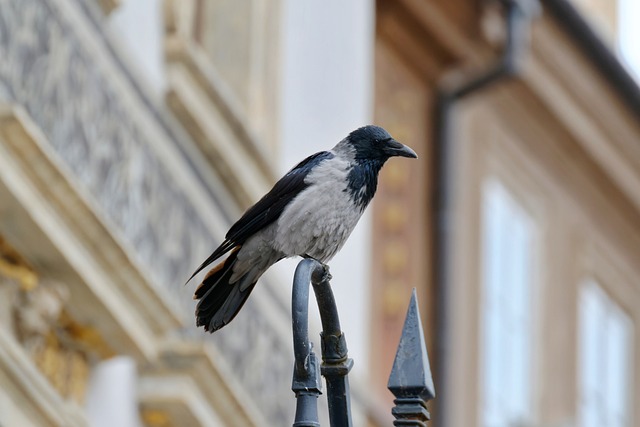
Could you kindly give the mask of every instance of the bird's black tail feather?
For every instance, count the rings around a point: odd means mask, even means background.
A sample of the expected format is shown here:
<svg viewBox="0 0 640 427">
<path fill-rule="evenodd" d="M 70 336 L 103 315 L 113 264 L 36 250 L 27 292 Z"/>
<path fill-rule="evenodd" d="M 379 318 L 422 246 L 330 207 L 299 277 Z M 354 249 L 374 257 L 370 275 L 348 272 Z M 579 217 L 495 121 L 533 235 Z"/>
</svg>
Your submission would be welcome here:
<svg viewBox="0 0 640 427">
<path fill-rule="evenodd" d="M 196 316 L 197 326 L 204 326 L 206 331 L 213 332 L 228 324 L 237 314 L 244 304 L 256 283 L 252 283 L 248 286 L 240 286 L 241 278 L 233 283 L 229 283 L 233 273 L 233 267 L 236 263 L 239 247 L 236 247 L 226 259 L 209 272 L 195 292 L 194 299 L 199 300 L 196 309 Z"/>
</svg>

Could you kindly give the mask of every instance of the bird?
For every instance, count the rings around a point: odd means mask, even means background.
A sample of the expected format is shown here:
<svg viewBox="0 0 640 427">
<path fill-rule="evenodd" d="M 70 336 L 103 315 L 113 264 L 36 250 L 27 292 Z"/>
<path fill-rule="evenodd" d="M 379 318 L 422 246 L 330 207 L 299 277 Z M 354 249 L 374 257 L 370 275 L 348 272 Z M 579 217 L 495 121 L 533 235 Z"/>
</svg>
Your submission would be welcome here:
<svg viewBox="0 0 640 427">
<path fill-rule="evenodd" d="M 276 182 L 271 190 L 245 212 L 229 229 L 224 240 L 196 270 L 187 281 L 191 281 L 197 274 L 225 255 L 227 256 L 210 270 L 195 291 L 194 299 L 198 301 L 195 311 L 196 325 L 212 333 L 222 328 L 235 318 L 259 279 L 272 265 L 285 258 L 298 256 L 314 259 L 325 265 L 343 246 L 376 192 L 379 172 L 387 160 L 393 157 L 417 158 L 417 154 L 410 148 L 397 141 L 382 127 L 368 124 L 353 131 L 330 150 L 318 152 L 301 161 Z"/>
</svg>

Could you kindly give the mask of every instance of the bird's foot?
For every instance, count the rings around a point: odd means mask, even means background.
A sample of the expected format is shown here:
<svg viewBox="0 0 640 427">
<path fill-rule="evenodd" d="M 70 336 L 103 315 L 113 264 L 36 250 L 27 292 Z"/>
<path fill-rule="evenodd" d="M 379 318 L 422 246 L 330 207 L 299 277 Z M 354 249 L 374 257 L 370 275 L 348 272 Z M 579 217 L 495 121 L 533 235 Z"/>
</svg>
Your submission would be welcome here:
<svg viewBox="0 0 640 427">
<path fill-rule="evenodd" d="M 305 259 L 311 259 L 316 261 L 321 265 L 322 269 L 322 276 L 321 281 L 329 281 L 332 279 L 332 275 L 330 273 L 330 267 L 326 264 L 325 264 L 313 257 L 307 254 L 303 254 L 302 257 Z"/>
<path fill-rule="evenodd" d="M 323 269 L 323 281 L 330 281 L 332 278 L 332 276 L 330 272 L 330 268 L 327 264 L 321 263 L 320 263 Z"/>
</svg>

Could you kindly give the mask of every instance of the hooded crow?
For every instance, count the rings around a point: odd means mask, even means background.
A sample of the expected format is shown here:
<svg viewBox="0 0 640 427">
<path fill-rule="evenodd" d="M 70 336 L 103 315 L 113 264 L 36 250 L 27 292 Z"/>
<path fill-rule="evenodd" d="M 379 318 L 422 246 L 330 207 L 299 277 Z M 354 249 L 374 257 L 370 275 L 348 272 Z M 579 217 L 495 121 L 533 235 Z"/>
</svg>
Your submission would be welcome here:
<svg viewBox="0 0 640 427">
<path fill-rule="evenodd" d="M 313 258 L 324 264 L 328 262 L 343 246 L 375 193 L 379 171 L 388 159 L 395 156 L 418 158 L 414 150 L 396 141 L 384 128 L 368 125 L 353 131 L 330 151 L 323 151 L 312 155 L 298 164 L 281 178 L 268 193 L 249 209 L 229 230 L 224 241 L 196 270 L 189 280 L 216 260 L 228 253 L 227 257 L 209 271 L 195 292 L 194 299 L 199 300 L 196 309 L 196 323 L 212 333 L 228 324 L 238 313 L 261 275 L 272 265 L 284 258 L 298 256 Z"/>
</svg>

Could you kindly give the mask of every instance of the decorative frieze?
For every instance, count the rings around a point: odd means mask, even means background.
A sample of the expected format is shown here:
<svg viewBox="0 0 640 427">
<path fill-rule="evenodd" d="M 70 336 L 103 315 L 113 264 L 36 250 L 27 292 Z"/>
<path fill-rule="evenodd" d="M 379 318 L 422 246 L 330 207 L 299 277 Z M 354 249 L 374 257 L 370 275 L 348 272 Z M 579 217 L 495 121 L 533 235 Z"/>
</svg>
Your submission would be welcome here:
<svg viewBox="0 0 640 427">
<path fill-rule="evenodd" d="M 53 148 L 77 178 L 77 182 L 87 190 L 105 216 L 135 250 L 136 255 L 149 269 L 155 280 L 169 288 L 183 281 L 191 267 L 186 260 L 195 259 L 193 252 L 208 244 L 210 234 L 197 212 L 146 142 L 147 137 L 121 100 L 122 96 L 96 62 L 76 38 L 72 30 L 49 2 L 10 0 L 3 3 L 0 19 L 0 54 L 4 59 L 0 64 L 0 100 L 21 104 L 48 138 Z"/>
<path fill-rule="evenodd" d="M 0 103 L 20 105 L 41 133 L 46 145 L 46 160 L 73 184 L 67 187 L 59 177 L 50 188 L 52 199 L 77 201 L 85 211 L 89 207 L 146 276 L 146 281 L 158 285 L 157 292 L 172 295 L 187 315 L 192 309 L 192 301 L 183 297 L 182 284 L 201 256 L 219 240 L 208 217 L 222 210 L 205 191 L 197 208 L 193 195 L 196 190 L 187 187 L 189 177 L 191 165 L 182 154 L 179 142 L 162 120 L 166 112 L 159 113 L 151 102 L 134 89 L 136 84 L 115 57 L 98 23 L 82 16 L 85 7 L 68 0 L 5 0 L 0 9 Z M 232 333 L 216 335 L 213 339 L 221 349 L 220 353 L 233 369 L 233 373 L 272 425 L 285 425 L 291 418 L 290 383 L 291 358 L 288 339 L 272 328 L 264 312 L 266 306 L 249 301 L 244 315 L 234 322 Z M 82 386 L 61 381 L 60 372 L 66 372 L 70 378 L 81 378 L 87 374 L 89 359 L 84 348 L 103 353 L 93 332 L 67 320 L 63 302 L 45 323 L 51 328 L 20 331 L 38 364 L 58 390 L 69 396 L 81 396 Z M 87 224 L 78 224 L 78 230 L 90 250 L 101 251 Z M 11 146 L 26 164 L 31 154 L 20 144 Z M 203 339 L 204 335 L 191 326 L 188 333 L 182 331 L 183 338 Z M 63 198 L 58 192 L 77 191 L 79 197 Z M 36 287 L 35 292 L 55 292 L 52 288 Z M 162 146 L 153 141 L 156 136 L 164 141 Z M 58 213 L 66 215 L 73 205 Z M 41 182 L 50 182 L 43 176 L 38 176 Z M 47 173 L 44 168 L 33 174 Z M 59 300 L 65 302 L 63 290 Z M 25 298 L 39 298 L 34 294 Z"/>
<path fill-rule="evenodd" d="M 5 315 L 0 324 L 16 340 L 31 358 L 34 364 L 61 396 L 81 404 L 84 399 L 91 364 L 98 360 L 114 355 L 113 351 L 95 328 L 83 325 L 74 320 L 64 308 L 68 298 L 68 288 L 62 284 L 46 280 L 40 281 L 39 286 L 27 289 L 17 285 L 20 278 L 5 277 L 0 271 L 0 281 L 1 293 L 4 298 L 2 310 Z"/>
</svg>

